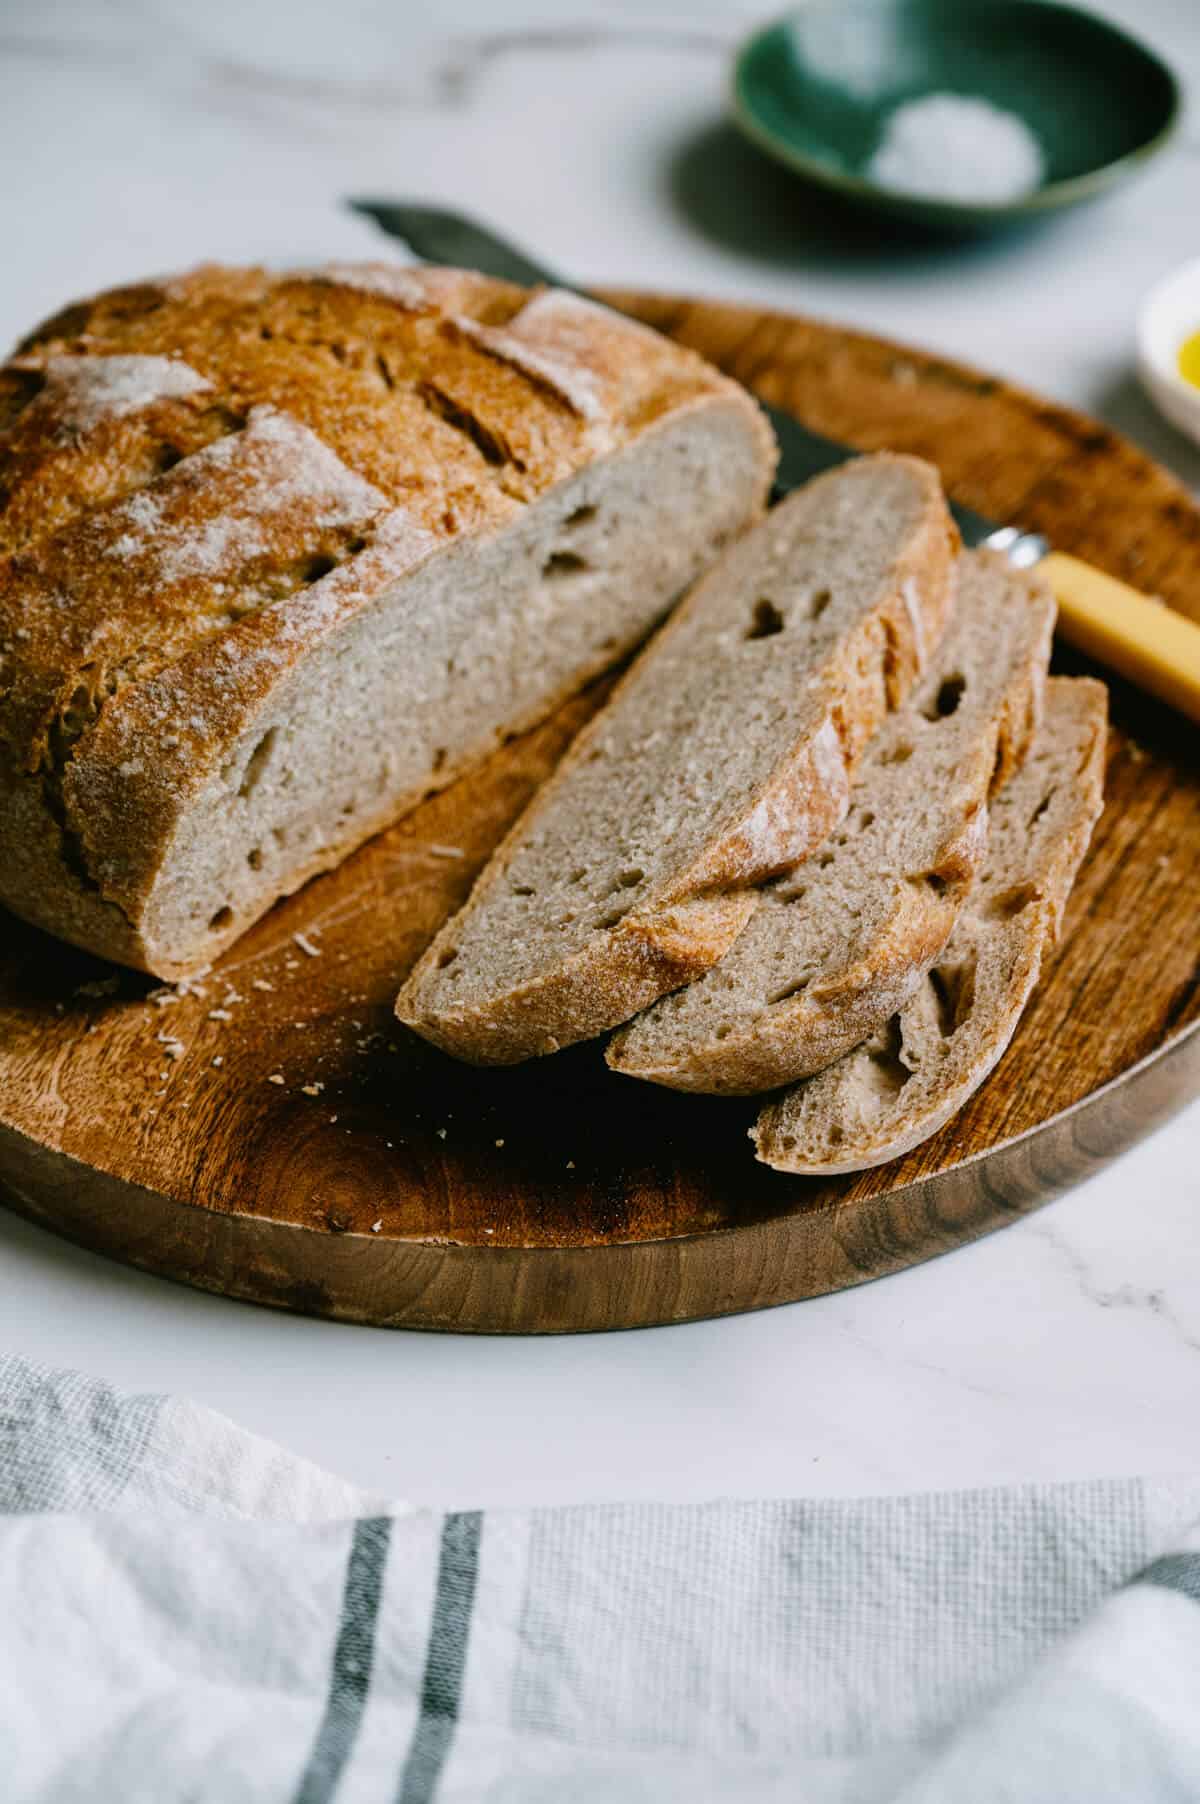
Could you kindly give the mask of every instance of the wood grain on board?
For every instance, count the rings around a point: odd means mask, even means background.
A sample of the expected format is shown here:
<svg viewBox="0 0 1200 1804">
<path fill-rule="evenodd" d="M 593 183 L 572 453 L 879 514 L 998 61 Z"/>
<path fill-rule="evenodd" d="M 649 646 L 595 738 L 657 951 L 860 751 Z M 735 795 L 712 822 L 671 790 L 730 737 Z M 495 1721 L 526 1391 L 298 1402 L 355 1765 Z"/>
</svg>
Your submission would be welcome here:
<svg viewBox="0 0 1200 1804">
<path fill-rule="evenodd" d="M 1200 1090 L 1200 745 L 1193 727 L 1115 680 L 1106 806 L 1042 982 L 1003 1064 L 953 1123 L 906 1159 L 860 1176 L 818 1181 L 785 1177 L 755 1163 L 747 1134 L 755 1104 L 672 1094 L 609 1073 L 596 1043 L 504 1072 L 457 1066 L 395 1024 L 390 1007 L 403 974 L 605 690 L 602 684 L 270 913 L 191 995 L 155 1001 L 153 981 L 100 963 L 6 917 L 0 955 L 0 1178 L 14 1207 L 89 1246 L 189 1283 L 283 1307 L 378 1323 L 476 1331 L 545 1331 L 625 1327 L 759 1307 L 831 1290 L 907 1266 L 1010 1221 L 1110 1158 Z M 1104 427 L 962 366 L 831 326 L 739 307 L 622 296 L 637 311 L 821 431 L 867 449 L 889 446 L 934 458 L 953 496 L 998 519 L 1014 519 L 1200 620 L 1200 514 L 1178 482 Z"/>
</svg>

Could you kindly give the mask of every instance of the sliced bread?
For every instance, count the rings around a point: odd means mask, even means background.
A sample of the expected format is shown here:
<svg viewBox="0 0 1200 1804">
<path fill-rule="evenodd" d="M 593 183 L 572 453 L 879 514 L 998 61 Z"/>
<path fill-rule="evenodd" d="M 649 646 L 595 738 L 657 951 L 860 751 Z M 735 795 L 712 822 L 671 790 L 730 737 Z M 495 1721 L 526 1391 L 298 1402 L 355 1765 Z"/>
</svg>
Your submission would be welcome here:
<svg viewBox="0 0 1200 1804">
<path fill-rule="evenodd" d="M 853 1171 L 894 1159 L 931 1136 L 964 1105 L 1005 1051 L 1040 972 L 1043 955 L 1057 935 L 1065 903 L 1102 806 L 1107 691 L 1093 680 L 1050 679 L 1044 720 L 1024 766 L 993 803 L 987 860 L 939 962 L 905 1005 L 873 1039 L 764 1107 L 751 1134 L 760 1160 L 781 1170 L 814 1174 Z"/>
<path fill-rule="evenodd" d="M 858 756 L 890 708 L 900 706 L 939 637 L 952 604 L 957 539 L 934 469 L 918 460 L 885 455 L 863 458 L 817 479 L 785 501 L 728 552 L 639 659 L 499 848 L 461 913 L 447 922 L 416 966 L 398 1001 L 397 1012 L 418 1033 L 457 1056 L 483 1065 L 515 1062 L 599 1034 L 706 970 L 727 951 L 756 905 L 755 886 L 806 858 L 844 816 Z"/>
<path fill-rule="evenodd" d="M 0 373 L 0 902 L 51 932 L 115 959 L 175 978 L 207 963 L 280 896 L 328 866 L 633 650 L 730 539 L 762 511 L 774 463 L 773 439 L 750 396 L 682 347 L 577 296 L 523 290 L 462 272 L 362 265 L 288 275 L 211 268 L 102 295 L 48 321 Z"/>
<path fill-rule="evenodd" d="M 773 1089 L 824 1068 L 868 1036 L 899 1008 L 941 951 L 985 855 L 988 795 L 1023 757 L 1040 711 L 1056 607 L 1046 585 L 992 552 L 962 557 L 954 619 L 904 707 L 887 720 L 864 754 L 846 823 L 816 856 L 766 890 L 749 924 L 719 964 L 688 986 L 665 997 L 614 1036 L 605 1056 L 616 1071 L 679 1089 L 743 1095 Z"/>
</svg>

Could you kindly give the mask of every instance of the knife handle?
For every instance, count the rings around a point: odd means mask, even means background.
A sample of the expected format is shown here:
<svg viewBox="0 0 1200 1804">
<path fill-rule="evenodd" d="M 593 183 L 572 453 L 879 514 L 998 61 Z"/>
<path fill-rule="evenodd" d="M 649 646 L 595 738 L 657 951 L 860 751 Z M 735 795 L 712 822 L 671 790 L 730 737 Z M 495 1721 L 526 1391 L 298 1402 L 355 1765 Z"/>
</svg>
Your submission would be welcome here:
<svg viewBox="0 0 1200 1804">
<path fill-rule="evenodd" d="M 1042 559 L 1037 569 L 1050 585 L 1058 604 L 1058 631 L 1066 641 L 1200 723 L 1200 625 L 1155 599 L 1067 554 L 1052 552 Z"/>
</svg>

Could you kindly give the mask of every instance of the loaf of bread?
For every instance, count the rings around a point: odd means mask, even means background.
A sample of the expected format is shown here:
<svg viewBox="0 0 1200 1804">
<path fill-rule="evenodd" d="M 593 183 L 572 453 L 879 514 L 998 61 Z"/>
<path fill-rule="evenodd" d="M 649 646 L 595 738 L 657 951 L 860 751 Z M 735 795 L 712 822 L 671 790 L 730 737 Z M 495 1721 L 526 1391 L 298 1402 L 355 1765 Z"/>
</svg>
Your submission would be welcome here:
<svg viewBox="0 0 1200 1804">
<path fill-rule="evenodd" d="M 417 1032 L 456 1056 L 485 1065 L 515 1062 L 600 1033 L 709 969 L 728 949 L 758 903 L 756 886 L 806 859 L 845 814 L 857 759 L 889 709 L 900 706 L 941 633 L 953 600 L 957 538 L 934 469 L 914 458 L 864 457 L 806 484 L 731 548 L 642 654 L 503 842 L 462 910 L 437 934 L 400 994 L 397 1013 Z"/>
<path fill-rule="evenodd" d="M 0 374 L 0 901 L 36 924 L 106 956 L 172 979 L 203 967 L 278 897 L 325 868 L 627 653 L 766 501 L 774 444 L 755 404 L 696 356 L 598 306 L 557 291 L 528 292 L 463 272 L 364 265 L 290 275 L 211 269 L 115 291 L 67 309 L 34 332 Z"/>
<path fill-rule="evenodd" d="M 1018 572 L 999 554 L 979 552 L 962 556 L 954 617 L 907 703 L 884 723 L 864 755 L 847 820 L 815 857 L 765 891 L 750 922 L 721 962 L 700 979 L 664 998 L 613 1037 L 605 1057 L 617 1072 L 681 1089 L 740 1095 L 770 1090 L 822 1069 L 867 1037 L 899 1009 L 942 950 L 986 850 L 989 795 L 1023 758 L 1039 714 L 1055 612 L 1053 597 L 1036 575 Z"/>
<path fill-rule="evenodd" d="M 1048 682 L 1045 718 L 1024 766 L 993 803 L 987 859 L 942 956 L 903 1007 L 868 1041 L 834 1064 L 764 1105 L 752 1134 L 760 1160 L 783 1171 L 832 1174 L 861 1169 L 896 1158 L 928 1138 L 961 1109 L 1004 1053 L 1038 977 L 1044 955 L 1057 937 L 1066 901 L 1102 806 L 1108 696 L 1103 685 L 1088 679 L 1053 678 Z"/>
</svg>

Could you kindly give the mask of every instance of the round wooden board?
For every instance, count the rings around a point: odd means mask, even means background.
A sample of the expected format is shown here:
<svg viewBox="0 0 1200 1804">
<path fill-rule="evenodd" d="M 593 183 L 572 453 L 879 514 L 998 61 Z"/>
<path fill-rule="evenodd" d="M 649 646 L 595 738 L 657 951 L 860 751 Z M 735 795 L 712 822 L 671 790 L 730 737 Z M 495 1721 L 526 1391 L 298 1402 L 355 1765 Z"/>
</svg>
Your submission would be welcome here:
<svg viewBox="0 0 1200 1804">
<path fill-rule="evenodd" d="M 595 1044 L 509 1071 L 476 1072 L 436 1054 L 393 1022 L 391 1003 L 403 974 L 602 693 L 602 685 L 274 911 L 223 960 L 198 994 L 156 1004 L 151 981 L 101 964 L 7 918 L 0 960 L 0 1176 L 16 1209 L 86 1245 L 159 1273 L 264 1304 L 385 1325 L 476 1331 L 549 1332 L 664 1323 L 771 1305 L 837 1289 L 902 1268 L 1000 1226 L 1095 1169 L 1200 1090 L 1200 889 L 1200 762 L 1195 729 L 1115 682 L 1106 807 L 1068 911 L 1064 935 L 1005 1060 L 956 1121 L 913 1155 L 875 1172 L 825 1182 L 791 1179 L 756 1164 L 746 1135 L 754 1104 L 674 1095 L 609 1074 Z M 934 458 L 954 496 L 988 515 L 1044 530 L 1053 541 L 1200 618 L 1200 514 L 1174 479 L 1103 427 L 961 366 L 830 326 L 742 308 L 621 295 L 620 300 L 821 431 L 868 449 L 889 446 Z"/>
</svg>

